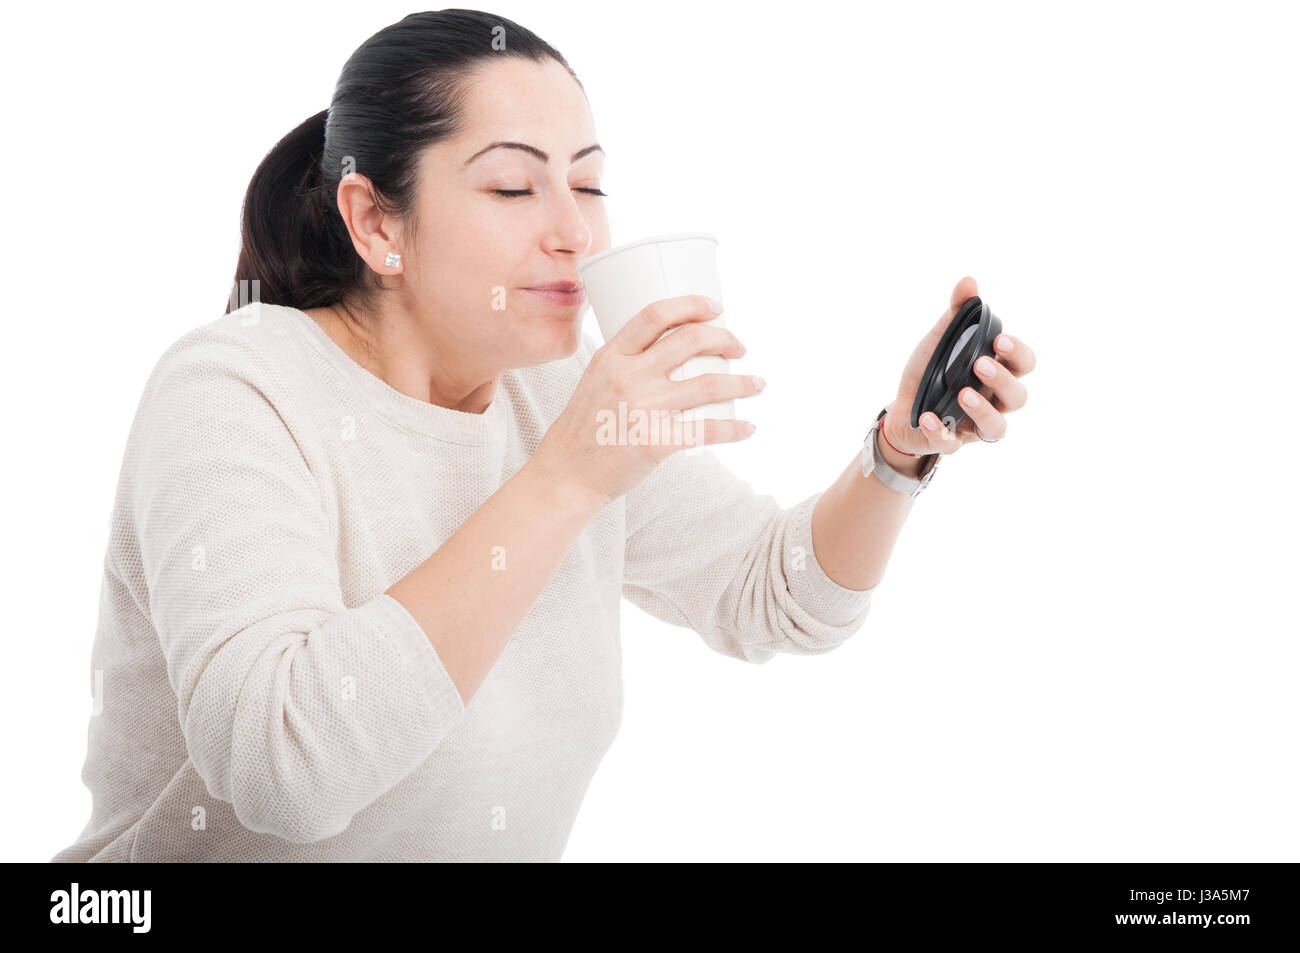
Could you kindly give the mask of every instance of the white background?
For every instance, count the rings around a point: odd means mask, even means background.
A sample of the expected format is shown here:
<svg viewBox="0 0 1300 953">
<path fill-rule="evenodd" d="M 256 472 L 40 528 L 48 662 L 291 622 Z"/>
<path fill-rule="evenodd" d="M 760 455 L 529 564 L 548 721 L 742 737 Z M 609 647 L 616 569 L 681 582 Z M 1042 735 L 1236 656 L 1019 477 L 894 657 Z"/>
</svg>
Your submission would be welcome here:
<svg viewBox="0 0 1300 953">
<path fill-rule="evenodd" d="M 1300 199 L 1295 20 L 1282 4 L 1105 3 L 744 4 L 494 3 L 492 9 L 534 30 L 564 53 L 587 87 L 603 147 L 615 243 L 665 231 L 706 230 L 718 235 L 728 322 L 750 349 L 734 370 L 764 374 L 769 388 L 742 408 L 759 426 L 754 439 L 718 452 L 737 473 L 787 506 L 829 485 L 857 451 L 873 414 L 893 396 L 904 360 L 968 273 L 1005 325 L 1038 353 L 1026 408 L 1010 416 L 1006 440 L 963 448 L 915 503 L 865 626 L 835 653 L 753 666 L 712 653 L 691 630 L 672 628 L 624 604 L 626 710 L 621 733 L 592 784 L 564 859 L 1300 860 L 1294 489 Z M 415 9 L 409 3 L 43 6 L 5 29 L 3 65 L 6 140 L 6 508 L 3 739 L 4 859 L 45 860 L 74 840 L 90 813 L 80 777 L 90 704 L 89 661 L 109 514 L 128 428 L 149 370 L 173 339 L 222 313 L 236 261 L 240 202 L 254 166 L 281 135 L 327 104 L 342 62 L 369 35 Z"/>
</svg>

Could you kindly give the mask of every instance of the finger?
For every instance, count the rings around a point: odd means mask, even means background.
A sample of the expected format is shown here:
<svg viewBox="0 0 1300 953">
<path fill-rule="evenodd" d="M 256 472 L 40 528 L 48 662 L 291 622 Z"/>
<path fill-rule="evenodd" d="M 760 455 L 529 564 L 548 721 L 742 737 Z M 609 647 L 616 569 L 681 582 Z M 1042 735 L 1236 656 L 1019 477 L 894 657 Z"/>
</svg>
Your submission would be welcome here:
<svg viewBox="0 0 1300 953">
<path fill-rule="evenodd" d="M 669 396 L 663 406 L 673 410 L 689 409 L 704 404 L 754 396 L 760 392 L 766 384 L 760 383 L 761 379 L 755 376 L 723 373 L 704 373 L 670 385 Z"/>
<path fill-rule="evenodd" d="M 1027 387 L 1004 366 L 994 359 L 983 355 L 975 363 L 975 375 L 984 383 L 997 398 L 1002 408 L 1007 411 L 1013 411 L 1022 408 L 1027 400 Z"/>
<path fill-rule="evenodd" d="M 960 448 L 962 443 L 948 425 L 930 410 L 920 416 L 921 432 L 925 437 L 929 446 L 927 453 L 950 453 Z"/>
<path fill-rule="evenodd" d="M 1004 333 L 998 335 L 994 342 L 995 349 L 1000 361 L 1008 367 L 1014 376 L 1021 377 L 1033 370 L 1036 363 L 1036 355 L 1023 341 L 1008 334 Z"/>
<path fill-rule="evenodd" d="M 955 284 L 951 297 L 950 304 L 954 314 L 968 299 L 978 294 L 977 282 L 973 277 L 965 276 Z"/>
<path fill-rule="evenodd" d="M 648 305 L 634 316 L 611 338 L 610 343 L 619 354 L 639 354 L 655 342 L 671 327 L 688 322 L 713 320 L 721 312 L 712 310 L 709 297 L 703 295 L 691 294 L 658 300 Z"/>
<path fill-rule="evenodd" d="M 746 349 L 730 330 L 714 325 L 697 323 L 670 328 L 661 339 L 653 343 L 643 354 L 655 372 L 665 376 L 692 357 L 702 354 L 715 354 L 725 358 L 738 359 L 744 355 Z"/>
<path fill-rule="evenodd" d="M 683 420 L 678 417 L 673 420 L 673 443 L 678 446 L 704 446 L 721 443 L 736 442 L 746 439 L 754 433 L 754 425 L 748 421 L 728 419 L 710 418 Z"/>
<path fill-rule="evenodd" d="M 959 280 L 952 291 L 949 308 L 940 317 L 930 333 L 941 337 L 962 305 L 968 300 L 978 294 L 977 283 L 973 277 L 967 276 Z"/>
<path fill-rule="evenodd" d="M 978 432 L 974 439 L 996 440 L 1005 435 L 1007 428 L 1006 419 L 1003 414 L 993 407 L 986 397 L 973 388 L 965 386 L 959 394 L 959 400 L 965 412 Z"/>
</svg>

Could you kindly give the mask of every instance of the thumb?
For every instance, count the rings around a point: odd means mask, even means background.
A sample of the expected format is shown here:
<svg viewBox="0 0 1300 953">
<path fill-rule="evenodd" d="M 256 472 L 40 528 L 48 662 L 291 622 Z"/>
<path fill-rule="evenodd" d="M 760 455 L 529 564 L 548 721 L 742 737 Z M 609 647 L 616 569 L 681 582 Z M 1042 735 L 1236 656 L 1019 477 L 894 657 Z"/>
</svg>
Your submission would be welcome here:
<svg viewBox="0 0 1300 953">
<path fill-rule="evenodd" d="M 976 281 L 973 277 L 967 276 L 960 279 L 954 287 L 951 295 L 949 308 L 942 315 L 932 330 L 940 335 L 944 332 L 954 316 L 963 304 L 972 297 L 978 295 L 978 289 Z"/>
</svg>

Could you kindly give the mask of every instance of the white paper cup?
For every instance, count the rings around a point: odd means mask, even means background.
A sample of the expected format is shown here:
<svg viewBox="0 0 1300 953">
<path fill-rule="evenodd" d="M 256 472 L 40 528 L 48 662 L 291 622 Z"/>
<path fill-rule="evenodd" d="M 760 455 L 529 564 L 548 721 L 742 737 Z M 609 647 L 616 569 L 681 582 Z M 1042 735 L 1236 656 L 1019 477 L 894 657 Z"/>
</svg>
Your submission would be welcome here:
<svg viewBox="0 0 1300 953">
<path fill-rule="evenodd" d="M 603 338 L 606 343 L 634 316 L 655 301 L 687 294 L 700 294 L 723 300 L 717 265 L 717 238 L 707 233 L 673 233 L 646 238 L 609 249 L 583 260 L 576 268 L 584 285 Z M 671 371 L 671 380 L 680 381 L 706 373 L 729 373 L 730 361 L 718 355 L 697 355 Z M 681 420 L 688 421 L 710 418 L 735 419 L 734 400 L 726 400 L 681 410 Z M 726 327 L 722 315 L 706 323 Z"/>
</svg>

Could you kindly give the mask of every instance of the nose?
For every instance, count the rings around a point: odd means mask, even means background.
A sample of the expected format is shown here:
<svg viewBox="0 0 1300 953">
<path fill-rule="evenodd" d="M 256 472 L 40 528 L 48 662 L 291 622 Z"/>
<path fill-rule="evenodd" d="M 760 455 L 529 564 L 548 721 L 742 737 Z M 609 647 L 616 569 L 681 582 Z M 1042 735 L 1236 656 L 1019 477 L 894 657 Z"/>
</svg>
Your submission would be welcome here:
<svg viewBox="0 0 1300 953">
<path fill-rule="evenodd" d="M 573 254 L 579 257 L 585 255 L 592 242 L 592 231 L 571 190 L 565 188 L 552 220 L 552 226 L 547 241 L 547 252 L 562 254 Z"/>
</svg>

